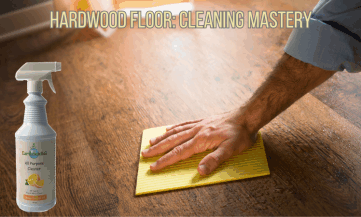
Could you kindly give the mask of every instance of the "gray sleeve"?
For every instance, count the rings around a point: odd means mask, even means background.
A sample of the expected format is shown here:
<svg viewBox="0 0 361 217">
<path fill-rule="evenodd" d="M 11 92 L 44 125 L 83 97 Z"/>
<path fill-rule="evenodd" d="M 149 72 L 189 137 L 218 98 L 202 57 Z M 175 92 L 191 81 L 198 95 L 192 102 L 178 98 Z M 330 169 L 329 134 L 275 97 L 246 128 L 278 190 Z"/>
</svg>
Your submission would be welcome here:
<svg viewBox="0 0 361 217">
<path fill-rule="evenodd" d="M 345 69 L 349 72 L 361 72 L 361 43 L 360 39 L 361 27 L 361 7 L 357 7 L 359 3 L 355 3 L 357 1 L 349 1 L 354 3 L 341 7 L 337 5 L 343 1 L 330 1 L 320 1 L 315 8 L 309 22 L 309 28 L 306 28 L 306 19 L 302 19 L 302 28 L 298 27 L 293 30 L 284 49 L 285 52 L 295 58 L 323 69 L 328 70 L 342 71 Z M 355 22 L 349 22 L 350 19 Z"/>
</svg>

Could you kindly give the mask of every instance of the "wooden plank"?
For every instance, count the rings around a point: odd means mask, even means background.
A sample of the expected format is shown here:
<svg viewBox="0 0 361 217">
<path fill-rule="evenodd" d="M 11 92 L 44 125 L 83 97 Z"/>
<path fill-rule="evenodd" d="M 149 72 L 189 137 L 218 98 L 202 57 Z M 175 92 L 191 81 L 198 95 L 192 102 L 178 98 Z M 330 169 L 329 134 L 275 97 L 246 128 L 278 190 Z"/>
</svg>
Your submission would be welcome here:
<svg viewBox="0 0 361 217">
<path fill-rule="evenodd" d="M 361 117 L 359 112 L 361 105 L 361 95 L 359 92 L 360 89 L 361 75 L 360 73 L 349 73 L 346 71 L 337 73 L 323 84 L 310 93 L 313 95 L 343 117 L 359 128 L 361 128 Z"/>
</svg>

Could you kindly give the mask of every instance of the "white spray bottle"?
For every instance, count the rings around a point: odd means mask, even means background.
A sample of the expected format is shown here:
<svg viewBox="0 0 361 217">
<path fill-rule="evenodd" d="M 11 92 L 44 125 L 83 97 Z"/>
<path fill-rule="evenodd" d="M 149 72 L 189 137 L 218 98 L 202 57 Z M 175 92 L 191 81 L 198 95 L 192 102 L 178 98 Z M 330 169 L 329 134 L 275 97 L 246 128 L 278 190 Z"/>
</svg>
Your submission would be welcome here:
<svg viewBox="0 0 361 217">
<path fill-rule="evenodd" d="M 56 201 L 56 133 L 48 124 L 45 106 L 47 102 L 42 95 L 43 90 L 42 85 L 43 80 L 47 80 L 53 92 L 55 91 L 52 81 L 51 72 L 61 71 L 61 63 L 57 62 L 28 62 L 21 67 L 16 73 L 15 78 L 20 81 L 27 80 L 27 87 L 28 97 L 24 100 L 25 108 L 24 123 L 15 134 L 16 142 L 16 176 L 17 188 L 16 199 L 18 207 L 22 210 L 28 212 L 43 212 L 48 210 L 55 206 Z"/>
</svg>

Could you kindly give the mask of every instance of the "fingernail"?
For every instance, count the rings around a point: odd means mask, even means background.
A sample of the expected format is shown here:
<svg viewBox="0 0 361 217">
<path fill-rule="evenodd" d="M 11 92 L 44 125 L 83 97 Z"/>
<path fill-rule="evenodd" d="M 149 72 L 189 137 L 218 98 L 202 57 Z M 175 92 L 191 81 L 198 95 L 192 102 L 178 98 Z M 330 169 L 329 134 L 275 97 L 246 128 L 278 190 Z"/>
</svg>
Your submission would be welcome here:
<svg viewBox="0 0 361 217">
<path fill-rule="evenodd" d="M 142 154 L 146 154 L 148 151 L 148 149 L 146 149 L 142 151 Z"/>
<path fill-rule="evenodd" d="M 199 167 L 203 174 L 206 174 L 207 173 L 207 169 L 205 165 L 200 165 L 200 167 Z"/>
<path fill-rule="evenodd" d="M 151 166 L 151 168 L 155 168 L 157 163 L 158 162 L 153 162 L 155 163 L 151 164 L 150 168 Z"/>
<path fill-rule="evenodd" d="M 153 144 L 154 144 L 156 138 L 152 138 L 151 140 L 150 138 L 150 143 Z"/>
</svg>

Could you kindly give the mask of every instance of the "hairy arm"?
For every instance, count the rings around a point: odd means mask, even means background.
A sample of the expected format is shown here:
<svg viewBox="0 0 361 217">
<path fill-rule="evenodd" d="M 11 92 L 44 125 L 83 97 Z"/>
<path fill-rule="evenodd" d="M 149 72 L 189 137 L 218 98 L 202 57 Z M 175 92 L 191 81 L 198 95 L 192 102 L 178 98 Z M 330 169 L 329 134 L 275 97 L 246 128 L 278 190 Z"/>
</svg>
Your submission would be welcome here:
<svg viewBox="0 0 361 217">
<path fill-rule="evenodd" d="M 311 90 L 318 86 L 331 77 L 336 71 L 328 71 L 303 62 L 285 53 L 278 62 L 274 69 L 266 80 L 257 90 L 254 94 L 244 106 L 240 108 L 240 114 L 239 118 L 240 124 L 244 125 L 249 132 L 254 133 L 271 121 L 274 118 Z"/>
</svg>

